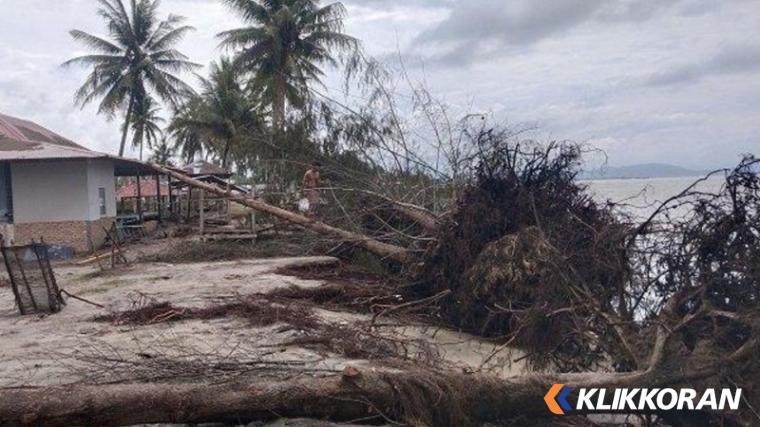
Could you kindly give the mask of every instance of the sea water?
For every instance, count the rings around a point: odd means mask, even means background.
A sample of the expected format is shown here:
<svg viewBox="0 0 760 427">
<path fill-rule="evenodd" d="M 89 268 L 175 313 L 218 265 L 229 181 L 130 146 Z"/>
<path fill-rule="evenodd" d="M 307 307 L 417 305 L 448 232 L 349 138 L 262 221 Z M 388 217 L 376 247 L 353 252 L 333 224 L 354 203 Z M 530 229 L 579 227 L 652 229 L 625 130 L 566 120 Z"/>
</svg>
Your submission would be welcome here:
<svg viewBox="0 0 760 427">
<path fill-rule="evenodd" d="M 587 185 L 589 192 L 597 202 L 602 203 L 611 202 L 616 204 L 618 208 L 632 215 L 637 219 L 642 220 L 650 216 L 661 203 L 682 192 L 696 182 L 705 177 L 679 177 L 677 178 L 620 179 L 581 181 L 582 184 Z M 717 174 L 695 184 L 694 190 L 713 193 L 719 191 L 725 180 L 723 174 Z"/>
</svg>

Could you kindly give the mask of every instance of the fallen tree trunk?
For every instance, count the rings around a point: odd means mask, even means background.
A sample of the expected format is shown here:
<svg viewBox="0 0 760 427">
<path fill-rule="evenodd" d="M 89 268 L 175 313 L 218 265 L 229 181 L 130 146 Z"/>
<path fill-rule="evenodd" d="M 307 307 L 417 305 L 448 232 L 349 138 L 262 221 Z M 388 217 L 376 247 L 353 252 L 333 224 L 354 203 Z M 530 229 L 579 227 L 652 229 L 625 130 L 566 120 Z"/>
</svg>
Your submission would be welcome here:
<svg viewBox="0 0 760 427">
<path fill-rule="evenodd" d="M 337 228 L 292 212 L 255 200 L 240 196 L 233 196 L 220 187 L 197 180 L 157 164 L 149 163 L 150 167 L 158 172 L 172 177 L 191 186 L 205 190 L 223 197 L 230 201 L 238 203 L 260 212 L 270 214 L 282 219 L 325 235 L 336 237 L 340 239 L 356 243 L 361 247 L 370 252 L 379 256 L 396 260 L 403 263 L 408 260 L 410 254 L 408 249 L 378 241 L 363 235 Z"/>
<path fill-rule="evenodd" d="M 25 388 L 0 390 L 0 427 L 36 426 L 49 427 L 96 425 L 120 426 L 157 423 L 247 422 L 283 417 L 300 417 L 346 421 L 372 418 L 417 423 L 442 427 L 464 426 L 485 422 L 511 419 L 520 415 L 539 418 L 552 416 L 544 401 L 544 396 L 553 384 L 558 382 L 592 387 L 636 384 L 638 376 L 603 376 L 582 374 L 555 376 L 528 376 L 505 380 L 490 376 L 421 371 L 389 373 L 353 371 L 340 377 L 312 378 L 305 377 L 283 381 L 265 381 L 248 384 L 167 384 L 79 385 L 45 388 Z"/>
<path fill-rule="evenodd" d="M 425 233 L 429 236 L 435 236 L 440 228 L 442 222 L 440 218 L 433 213 L 423 207 L 408 203 L 398 201 L 379 193 L 361 189 L 344 189 L 338 188 L 339 191 L 351 191 L 372 196 L 384 201 L 391 205 L 396 211 L 423 226 Z"/>
<path fill-rule="evenodd" d="M 423 226 L 425 233 L 429 236 L 436 236 L 441 224 L 439 219 L 430 215 L 429 213 L 416 206 L 394 201 L 387 198 L 385 198 L 396 210 L 407 217 Z"/>
</svg>

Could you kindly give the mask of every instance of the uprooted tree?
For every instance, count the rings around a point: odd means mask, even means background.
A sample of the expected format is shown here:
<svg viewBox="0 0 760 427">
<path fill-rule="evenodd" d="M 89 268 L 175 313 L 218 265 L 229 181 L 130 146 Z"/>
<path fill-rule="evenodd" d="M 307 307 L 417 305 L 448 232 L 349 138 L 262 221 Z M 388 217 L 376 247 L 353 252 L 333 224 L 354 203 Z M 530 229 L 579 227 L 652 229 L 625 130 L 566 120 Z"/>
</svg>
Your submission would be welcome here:
<svg viewBox="0 0 760 427">
<path fill-rule="evenodd" d="M 651 411 L 636 415 L 642 425 L 702 426 L 707 425 L 756 425 L 760 368 L 760 294 L 760 161 L 748 156 L 733 170 L 722 171 L 726 180 L 718 193 L 705 193 L 693 186 L 659 206 L 646 221 L 631 221 L 610 205 L 597 205 L 574 178 L 582 151 L 574 144 L 519 143 L 492 129 L 473 133 L 476 156 L 471 161 L 474 172 L 451 215 L 436 218 L 436 233 L 428 243 L 423 252 L 313 220 L 256 200 L 231 197 L 233 201 L 339 239 L 351 240 L 367 251 L 409 267 L 410 294 L 425 299 L 447 290 L 451 295 L 437 300 L 440 317 L 454 327 L 499 340 L 523 350 L 536 372 L 505 380 L 482 374 L 450 373 L 417 366 L 376 372 L 361 370 L 324 378 L 286 380 L 253 384 L 155 384 L 79 385 L 50 389 L 0 390 L 0 426 L 126 425 L 138 423 L 261 420 L 277 415 L 352 420 L 360 419 L 433 426 L 453 426 L 491 424 L 512 425 L 529 420 L 589 425 L 583 414 L 557 419 L 547 409 L 542 398 L 552 384 L 563 383 L 576 387 L 743 388 L 741 411 L 731 413 Z M 156 165 L 158 170 L 206 190 L 224 194 L 224 189 L 197 182 Z M 632 421 L 628 418 L 607 422 L 618 426 Z"/>
<path fill-rule="evenodd" d="M 611 379 L 620 374 L 662 379 L 673 387 L 687 381 L 696 388 L 719 387 L 744 388 L 744 421 L 755 419 L 752 391 L 759 375 L 755 354 L 760 349 L 758 291 L 760 284 L 760 229 L 758 161 L 748 156 L 734 170 L 724 171 L 725 183 L 717 194 L 703 193 L 693 186 L 655 209 L 654 214 L 641 223 L 631 220 L 609 205 L 597 205 L 575 178 L 581 152 L 577 145 L 518 143 L 492 130 L 477 133 L 474 182 L 460 196 L 457 207 L 421 258 L 409 253 L 406 262 L 422 260 L 413 290 L 419 297 L 428 297 L 450 289 L 451 296 L 440 301 L 441 314 L 449 324 L 480 335 L 502 339 L 526 351 L 533 368 L 558 372 L 607 372 Z M 736 414 L 723 415 L 663 413 L 661 418 L 676 425 L 687 418 L 699 425 L 713 418 L 740 420 Z"/>
<path fill-rule="evenodd" d="M 562 372 L 637 373 L 676 382 L 678 377 L 695 388 L 724 387 L 744 389 L 743 413 L 727 415 L 680 413 L 659 413 L 661 422 L 676 425 L 707 425 L 711 422 L 757 424 L 760 420 L 754 409 L 760 400 L 756 393 L 760 377 L 760 293 L 760 160 L 747 156 L 735 169 L 723 171 L 725 182 L 718 193 L 704 193 L 696 184 L 656 208 L 644 222 L 626 221 L 610 206 L 596 205 L 575 180 L 573 165 L 579 160 L 579 152 L 573 146 L 552 145 L 546 150 L 507 144 L 486 134 L 478 142 L 484 155 L 478 165 L 476 182 L 460 199 L 459 208 L 428 253 L 417 288 L 423 295 L 450 288 L 452 296 L 442 302 L 442 314 L 449 323 L 485 336 L 498 337 L 526 350 L 532 367 Z"/>
</svg>

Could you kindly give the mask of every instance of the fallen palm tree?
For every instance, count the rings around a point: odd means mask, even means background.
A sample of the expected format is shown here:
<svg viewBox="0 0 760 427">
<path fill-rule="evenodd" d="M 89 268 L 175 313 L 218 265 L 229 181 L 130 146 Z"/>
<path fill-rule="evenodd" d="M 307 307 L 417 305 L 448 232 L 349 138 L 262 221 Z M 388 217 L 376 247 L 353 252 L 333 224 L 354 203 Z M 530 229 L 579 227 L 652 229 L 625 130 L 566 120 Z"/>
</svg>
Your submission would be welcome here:
<svg viewBox="0 0 760 427">
<path fill-rule="evenodd" d="M 364 235 L 334 227 L 329 225 L 269 204 L 261 201 L 246 197 L 233 195 L 221 187 L 194 179 L 186 175 L 151 162 L 150 167 L 156 171 L 196 188 L 224 197 L 230 201 L 241 204 L 259 212 L 272 215 L 294 224 L 299 225 L 319 233 L 354 243 L 372 253 L 383 258 L 389 258 L 401 262 L 409 261 L 410 251 L 405 248 L 382 242 Z"/>
<path fill-rule="evenodd" d="M 641 372 L 624 374 L 584 374 L 534 375 L 505 380 L 485 375 L 436 372 L 421 370 L 388 372 L 363 370 L 350 366 L 344 370 L 343 375 L 319 378 L 301 377 L 279 381 L 266 380 L 246 383 L 129 384 L 0 390 L 0 427 L 18 427 L 32 425 L 40 427 L 60 427 L 94 425 L 124 426 L 137 424 L 227 422 L 237 423 L 285 417 L 302 417 L 343 421 L 384 422 L 420 426 L 453 427 L 472 426 L 521 419 L 550 425 L 552 420 L 570 422 L 572 417 L 557 418 L 548 410 L 544 397 L 554 384 L 566 384 L 576 387 L 604 389 L 609 396 L 618 388 L 655 388 L 683 386 L 705 376 L 705 371 L 690 373 Z M 707 419 L 694 412 L 692 426 Z M 586 407 L 575 413 L 611 411 L 592 411 Z M 658 412 L 646 407 L 641 413 Z"/>
<path fill-rule="evenodd" d="M 263 202 L 227 195 L 224 189 L 196 181 L 156 165 L 154 169 L 199 188 L 326 235 L 353 242 L 376 255 L 392 259 L 416 272 L 411 301 L 435 301 L 441 318 L 450 325 L 520 347 L 533 368 L 557 374 L 529 373 L 508 379 L 405 366 L 394 370 L 348 370 L 343 377 L 306 378 L 299 376 L 287 380 L 213 385 L 197 383 L 173 384 L 75 385 L 63 388 L 2 390 L 0 396 L 0 425 L 128 425 L 138 423 L 265 420 L 275 416 L 325 418 L 338 421 L 357 420 L 436 426 L 461 426 L 541 420 L 568 424 L 569 418 L 554 418 L 544 397 L 555 382 L 574 388 L 603 388 L 610 397 L 616 388 L 742 389 L 739 411 L 640 409 L 626 407 L 617 413 L 636 414 L 648 425 L 703 426 L 718 423 L 729 426 L 757 426 L 760 332 L 760 183 L 757 160 L 748 156 L 735 170 L 720 171 L 726 180 L 718 193 L 704 193 L 690 188 L 657 208 L 652 218 L 635 228 L 622 221 L 611 207 L 594 204 L 573 176 L 580 154 L 574 145 L 517 145 L 479 133 L 480 155 L 474 180 L 460 198 L 457 210 L 441 224 L 423 256 L 408 249 L 306 218 Z M 336 290 L 330 288 L 326 295 L 312 294 L 314 301 L 331 297 Z M 671 216 L 672 210 L 686 208 L 685 217 Z"/>
<path fill-rule="evenodd" d="M 323 233 L 363 242 L 361 247 L 378 255 L 390 257 L 410 267 L 420 259 L 414 295 L 422 300 L 444 294 L 436 301 L 445 322 L 473 333 L 504 340 L 505 345 L 517 345 L 526 352 L 532 367 L 567 372 L 610 370 L 620 373 L 651 373 L 677 385 L 686 378 L 697 376 L 707 385 L 732 385 L 750 390 L 760 374 L 760 366 L 749 356 L 758 349 L 760 285 L 760 193 L 759 162 L 749 156 L 736 169 L 724 171 L 725 186 L 715 195 L 688 190 L 655 209 L 655 217 L 636 228 L 624 224 L 610 206 L 596 205 L 574 179 L 580 153 L 575 145 L 557 144 L 544 147 L 533 144 L 514 144 L 484 132 L 479 138 L 480 156 L 473 184 L 460 198 L 458 209 L 445 223 L 422 257 L 413 257 L 408 250 L 323 224 L 262 203 L 242 200 L 250 206 Z M 687 207 L 690 213 L 681 219 L 668 214 L 676 207 Z M 687 367 L 683 371 L 671 376 L 674 367 Z M 658 223 L 656 233 L 649 225 Z M 753 411 L 744 411 L 751 420 Z"/>
</svg>

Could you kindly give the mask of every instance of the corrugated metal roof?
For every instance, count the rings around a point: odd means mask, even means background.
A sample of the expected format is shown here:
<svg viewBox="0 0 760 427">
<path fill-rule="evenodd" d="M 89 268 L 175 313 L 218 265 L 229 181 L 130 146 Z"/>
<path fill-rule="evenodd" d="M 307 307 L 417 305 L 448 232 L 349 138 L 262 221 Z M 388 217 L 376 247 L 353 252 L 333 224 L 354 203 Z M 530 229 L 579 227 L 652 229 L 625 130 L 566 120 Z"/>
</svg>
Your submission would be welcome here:
<svg viewBox="0 0 760 427">
<path fill-rule="evenodd" d="M 156 173 L 148 164 L 135 159 L 125 158 L 83 149 L 64 147 L 48 143 L 26 142 L 19 148 L 20 141 L 0 138 L 0 161 L 35 161 L 68 160 L 105 159 L 113 161 L 115 176 L 155 175 Z"/>
<path fill-rule="evenodd" d="M 229 182 L 224 178 L 217 175 L 200 175 L 198 176 L 193 176 L 194 179 L 200 181 L 208 183 L 214 184 L 223 189 L 227 189 L 228 186 L 230 190 L 233 190 L 245 194 L 250 194 L 250 189 L 243 186 L 239 185 Z M 178 188 L 182 189 L 186 188 L 190 185 L 181 181 L 175 181 L 171 183 L 172 188 Z"/>
<path fill-rule="evenodd" d="M 40 126 L 32 122 L 6 115 L 0 113 L 0 138 L 26 142 L 34 142 L 49 143 L 60 146 L 86 150 L 86 148 L 66 138 Z"/>
<path fill-rule="evenodd" d="M 115 176 L 155 175 L 156 173 L 148 164 L 138 160 L 110 155 L 90 150 L 74 142 L 32 122 L 2 114 L 0 114 L 0 161 L 56 160 L 93 159 L 110 159 L 114 165 Z"/>
<path fill-rule="evenodd" d="M 96 158 L 103 158 L 108 156 L 104 154 L 85 149 L 80 149 L 58 145 L 50 143 L 34 142 L 25 142 L 4 138 L 0 138 L 0 160 L 36 160 L 59 159 Z"/>
<path fill-rule="evenodd" d="M 0 114 L 0 160 L 34 160 L 57 159 L 102 158 L 108 155 L 92 151 L 32 122 L 2 114 Z"/>
<path fill-rule="evenodd" d="M 184 173 L 190 176 L 212 175 L 223 176 L 231 176 L 230 172 L 222 168 L 211 163 L 205 161 L 199 160 L 184 166 L 180 168 Z"/>
<path fill-rule="evenodd" d="M 137 182 L 131 182 L 119 188 L 116 193 L 116 198 L 120 200 L 124 198 L 137 198 Z M 141 180 L 140 190 L 140 197 L 157 197 L 156 184 L 154 180 L 150 179 Z M 160 188 L 160 193 L 162 197 L 169 195 L 169 187 L 166 183 L 161 183 Z"/>
</svg>

